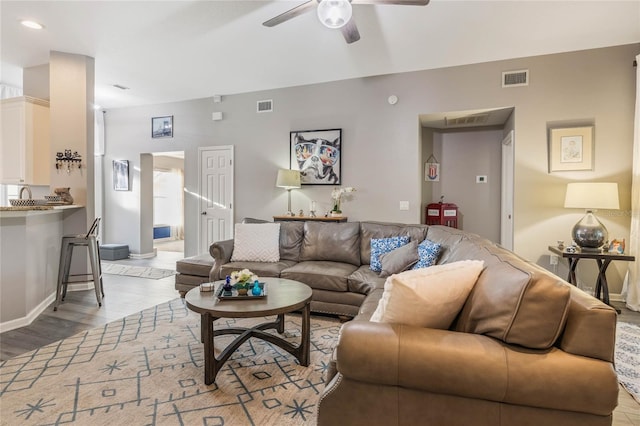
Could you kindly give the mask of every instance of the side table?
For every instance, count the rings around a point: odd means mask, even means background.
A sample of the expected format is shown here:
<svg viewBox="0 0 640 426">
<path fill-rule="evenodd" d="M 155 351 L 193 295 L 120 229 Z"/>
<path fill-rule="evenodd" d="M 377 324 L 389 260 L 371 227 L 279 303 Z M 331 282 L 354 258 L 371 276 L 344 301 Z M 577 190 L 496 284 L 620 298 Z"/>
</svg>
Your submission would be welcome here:
<svg viewBox="0 0 640 426">
<path fill-rule="evenodd" d="M 568 252 L 555 246 L 549 246 L 548 249 L 556 255 L 567 259 L 569 264 L 569 272 L 567 281 L 573 285 L 577 285 L 576 270 L 578 261 L 582 259 L 593 259 L 597 262 L 599 271 L 595 289 L 594 296 L 601 300 L 606 304 L 610 305 L 608 285 L 606 275 L 606 270 L 611 262 L 615 260 L 628 261 L 635 261 L 635 257 L 629 255 L 606 252 L 584 252 L 580 251 L 572 252 Z"/>
</svg>

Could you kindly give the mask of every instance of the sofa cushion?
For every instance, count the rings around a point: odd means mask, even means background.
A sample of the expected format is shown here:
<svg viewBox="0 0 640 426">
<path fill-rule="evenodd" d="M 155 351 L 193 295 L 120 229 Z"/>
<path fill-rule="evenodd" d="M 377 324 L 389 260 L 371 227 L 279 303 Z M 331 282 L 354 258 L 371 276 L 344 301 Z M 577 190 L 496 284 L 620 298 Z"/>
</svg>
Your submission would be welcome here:
<svg viewBox="0 0 640 426">
<path fill-rule="evenodd" d="M 429 267 L 434 265 L 436 262 L 441 249 L 441 245 L 433 242 L 427 239 L 426 239 L 417 246 L 417 253 L 419 260 L 415 264 L 412 269 L 416 269 Z"/>
<path fill-rule="evenodd" d="M 260 277 L 280 277 L 280 272 L 296 264 L 296 262 L 288 260 L 281 260 L 277 262 L 230 262 L 221 266 L 220 273 L 220 277 L 225 277 L 235 271 L 239 271 L 247 268 Z"/>
<path fill-rule="evenodd" d="M 300 257 L 300 252 L 304 235 L 304 222 L 296 221 L 284 221 L 280 223 L 280 259 L 286 260 L 299 261 Z"/>
<path fill-rule="evenodd" d="M 455 329 L 462 332 L 484 334 L 508 343 L 535 349 L 547 349 L 555 343 L 564 327 L 570 303 L 570 292 L 569 285 L 553 275 L 507 251 L 493 246 L 478 247 L 485 252 L 487 257 L 494 257 L 492 261 L 486 261 L 487 266 L 480 276 L 460 313 Z"/>
<path fill-rule="evenodd" d="M 213 259 L 208 252 L 205 254 L 189 257 L 182 259 L 176 262 L 176 271 L 181 274 L 207 277 L 208 281 L 209 273 L 213 265 Z"/>
<path fill-rule="evenodd" d="M 386 238 L 401 235 L 406 235 L 410 237 L 410 241 L 423 241 L 427 234 L 428 225 L 414 225 L 398 224 L 378 222 L 360 222 L 360 250 L 361 264 L 369 264 L 371 256 L 370 249 L 370 241 L 374 238 Z"/>
<path fill-rule="evenodd" d="M 231 261 L 276 262 L 280 260 L 280 250 L 279 246 L 280 240 L 280 223 L 240 223 L 235 225 L 234 246 Z"/>
<path fill-rule="evenodd" d="M 382 268 L 380 257 L 384 254 L 392 251 L 409 243 L 411 237 L 407 236 L 394 236 L 394 237 L 375 239 L 371 239 L 370 246 L 371 246 L 370 267 L 373 272 L 381 272 Z"/>
<path fill-rule="evenodd" d="M 380 277 L 378 273 L 371 271 L 369 265 L 362 265 L 355 271 L 348 276 L 348 287 L 349 291 L 367 295 L 376 288 L 383 288 L 384 286 L 385 278 Z"/>
<path fill-rule="evenodd" d="M 313 289 L 321 289 L 342 292 L 348 291 L 348 286 L 347 277 L 359 267 L 348 263 L 327 261 L 303 261 L 292 266 L 282 271 L 281 277 L 294 280 L 299 281 L 308 285 Z"/>
<path fill-rule="evenodd" d="M 419 241 L 413 241 L 407 244 L 380 256 L 381 269 L 380 276 L 381 277 L 385 278 L 391 275 L 405 271 L 411 267 L 419 261 L 418 249 Z"/>
<path fill-rule="evenodd" d="M 459 262 L 408 271 L 390 276 L 385 283 L 384 291 L 377 308 L 370 320 L 376 322 L 397 323 L 429 328 L 448 329 L 461 309 L 483 268 L 484 262 L 475 260 L 465 260 Z"/>
<path fill-rule="evenodd" d="M 304 237 L 301 250 L 300 261 L 330 261 L 347 263 L 358 266 L 360 265 L 360 255 L 359 250 L 360 244 L 359 223 L 338 223 L 304 222 Z"/>
</svg>

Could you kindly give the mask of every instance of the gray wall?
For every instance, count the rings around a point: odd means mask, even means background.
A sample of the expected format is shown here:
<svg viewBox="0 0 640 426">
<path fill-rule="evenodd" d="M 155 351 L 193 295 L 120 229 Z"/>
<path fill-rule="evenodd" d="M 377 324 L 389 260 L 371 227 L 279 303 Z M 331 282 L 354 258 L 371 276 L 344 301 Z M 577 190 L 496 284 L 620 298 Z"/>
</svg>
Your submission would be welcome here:
<svg viewBox="0 0 640 426">
<path fill-rule="evenodd" d="M 457 204 L 459 213 L 458 225 L 460 229 L 477 234 L 496 242 L 500 243 L 501 177 L 501 152 L 502 130 L 477 130 L 473 131 L 446 133 L 436 133 L 435 145 L 439 145 L 441 168 L 441 181 L 437 184 L 438 190 L 433 193 L 433 201 L 438 201 L 441 195 L 445 196 L 444 201 Z M 487 176 L 487 182 L 482 184 L 476 183 L 477 175 Z"/>
<path fill-rule="evenodd" d="M 286 203 L 286 192 L 274 187 L 276 169 L 289 166 L 289 134 L 290 130 L 343 128 L 343 185 L 358 188 L 352 201 L 344 203 L 343 210 L 351 220 L 369 219 L 415 223 L 422 220 L 422 145 L 419 114 L 487 108 L 514 107 L 515 151 L 515 251 L 530 260 L 548 266 L 547 246 L 559 239 L 569 240 L 570 229 L 579 218 L 579 213 L 562 209 L 566 182 L 582 180 L 613 180 L 619 183 L 622 212 L 630 212 L 631 164 L 635 78 L 632 60 L 640 51 L 640 43 L 624 46 L 366 78 L 226 96 L 217 104 L 205 99 L 142 107 L 110 110 L 105 118 L 107 130 L 105 164 L 116 158 L 131 160 L 132 171 L 140 167 L 140 153 L 185 150 L 185 187 L 194 194 L 198 188 L 197 146 L 235 145 L 235 202 L 236 220 L 246 216 L 268 217 L 281 213 Z M 595 170 L 587 172 L 547 173 L 547 123 L 591 119 L 595 124 Z M 140 188 L 134 171 L 132 192 L 126 193 L 105 189 L 105 242 L 126 242 L 134 252 L 140 250 L 139 213 Z M 316 200 L 321 211 L 330 209 L 330 186 L 307 186 L 293 192 L 293 210 L 308 209 L 310 199 Z M 185 255 L 194 255 L 197 250 L 197 206 L 194 195 L 185 198 Z M 174 139 L 151 139 L 150 134 L 151 116 L 174 115 Z M 531 78 L 529 87 L 501 88 L 501 72 L 529 68 Z M 628 239 L 630 214 L 607 216 L 606 223 L 612 236 Z M 616 265 L 608 270 L 612 292 L 620 292 L 623 267 Z M 275 112 L 256 114 L 256 100 L 273 99 Z M 223 111 L 224 121 L 211 121 L 213 111 Z M 399 211 L 400 200 L 410 201 L 410 211 Z M 400 98 L 393 107 L 386 100 L 392 93 Z M 112 177 L 105 173 L 107 185 Z"/>
</svg>

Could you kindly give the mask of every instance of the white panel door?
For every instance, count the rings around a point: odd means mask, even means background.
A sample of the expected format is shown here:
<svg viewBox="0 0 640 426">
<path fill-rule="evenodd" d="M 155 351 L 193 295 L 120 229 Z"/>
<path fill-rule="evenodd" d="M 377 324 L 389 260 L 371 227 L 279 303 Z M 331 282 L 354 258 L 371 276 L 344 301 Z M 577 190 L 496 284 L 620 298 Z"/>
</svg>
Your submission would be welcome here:
<svg viewBox="0 0 640 426">
<path fill-rule="evenodd" d="M 199 148 L 200 168 L 200 186 L 199 190 L 200 198 L 199 221 L 200 225 L 199 240 L 199 250 L 200 254 L 208 252 L 210 245 L 214 242 L 232 238 L 234 225 L 233 220 L 234 216 L 233 211 L 233 146 Z"/>
<path fill-rule="evenodd" d="M 513 226 L 514 220 L 513 216 L 514 194 L 514 132 L 512 129 L 502 141 L 502 165 L 501 188 L 501 228 L 500 243 L 505 249 L 513 250 Z"/>
</svg>

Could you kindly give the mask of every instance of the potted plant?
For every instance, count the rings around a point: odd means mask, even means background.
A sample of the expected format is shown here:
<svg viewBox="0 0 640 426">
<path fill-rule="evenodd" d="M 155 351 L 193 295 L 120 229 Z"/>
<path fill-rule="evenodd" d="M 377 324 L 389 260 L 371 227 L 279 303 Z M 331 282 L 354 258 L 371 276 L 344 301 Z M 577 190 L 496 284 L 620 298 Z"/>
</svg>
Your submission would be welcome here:
<svg viewBox="0 0 640 426">
<path fill-rule="evenodd" d="M 238 295 L 247 295 L 248 291 L 253 285 L 254 281 L 258 280 L 258 276 L 248 269 L 244 269 L 240 271 L 235 271 L 231 273 L 230 277 L 231 279 L 231 283 L 238 293 Z"/>
<path fill-rule="evenodd" d="M 331 216 L 336 217 L 342 216 L 342 212 L 341 207 L 342 197 L 355 191 L 355 188 L 351 187 L 347 187 L 343 188 L 334 188 L 331 194 L 332 201 L 333 205 L 333 209 L 331 211 Z"/>
</svg>

